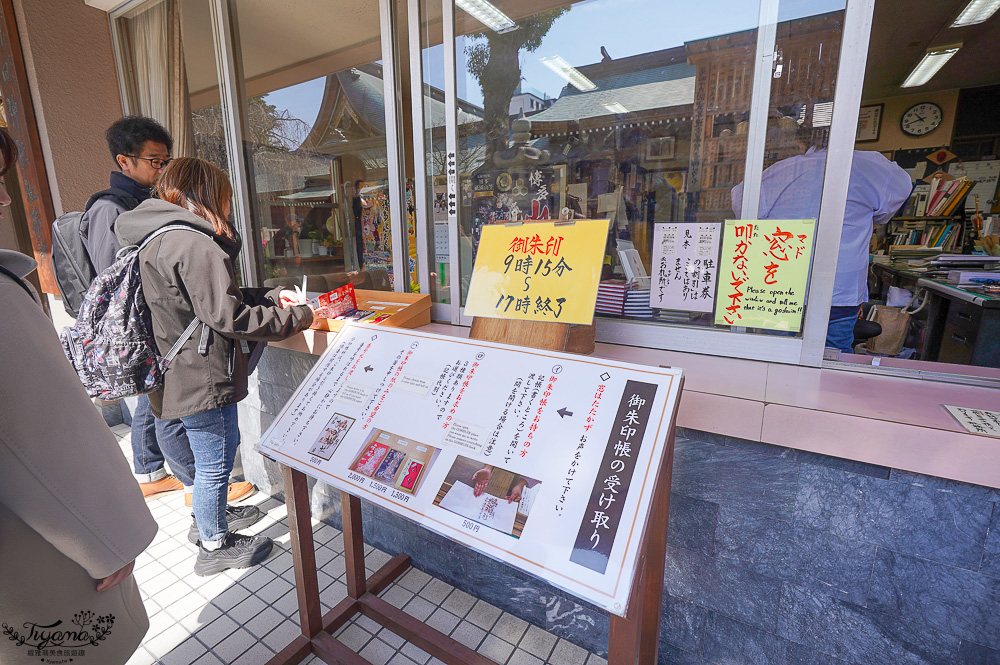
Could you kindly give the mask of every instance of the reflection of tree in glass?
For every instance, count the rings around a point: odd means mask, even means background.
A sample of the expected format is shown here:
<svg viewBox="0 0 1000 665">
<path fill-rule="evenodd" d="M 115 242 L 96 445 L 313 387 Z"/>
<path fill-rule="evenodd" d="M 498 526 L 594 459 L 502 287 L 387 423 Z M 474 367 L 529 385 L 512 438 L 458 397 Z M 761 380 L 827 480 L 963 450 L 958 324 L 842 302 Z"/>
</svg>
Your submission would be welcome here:
<svg viewBox="0 0 1000 665">
<path fill-rule="evenodd" d="M 563 8 L 518 21 L 516 29 L 502 33 L 491 31 L 475 34 L 470 37 L 482 40 L 466 48 L 468 72 L 477 78 L 483 91 L 485 132 L 488 157 L 508 147 L 509 135 L 509 112 L 511 97 L 521 81 L 520 51 L 533 52 L 539 48 L 543 39 L 557 19 L 570 9 Z"/>
<path fill-rule="evenodd" d="M 290 115 L 289 110 L 280 109 L 266 101 L 265 97 L 254 97 L 247 100 L 247 136 L 255 162 L 261 155 L 286 152 L 297 149 L 308 134 L 310 128 L 307 123 Z M 193 111 L 192 120 L 197 156 L 210 162 L 223 169 L 228 171 L 228 161 L 221 104 Z"/>
</svg>

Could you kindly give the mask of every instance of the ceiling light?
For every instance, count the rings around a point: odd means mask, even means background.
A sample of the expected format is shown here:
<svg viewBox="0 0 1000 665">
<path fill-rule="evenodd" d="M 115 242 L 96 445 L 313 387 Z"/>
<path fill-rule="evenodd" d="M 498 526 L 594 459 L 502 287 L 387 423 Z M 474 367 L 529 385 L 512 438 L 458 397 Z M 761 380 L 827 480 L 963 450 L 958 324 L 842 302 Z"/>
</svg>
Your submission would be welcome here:
<svg viewBox="0 0 1000 665">
<path fill-rule="evenodd" d="M 499 33 L 511 31 L 517 27 L 514 21 L 487 0 L 455 0 L 456 6 L 463 10 L 487 27 Z"/>
<path fill-rule="evenodd" d="M 928 51 L 902 84 L 902 88 L 918 87 L 927 83 L 958 51 L 962 47 L 962 43 L 953 45 L 938 47 Z"/>
<path fill-rule="evenodd" d="M 951 25 L 952 28 L 955 28 L 978 24 L 988 20 L 1000 7 L 1000 0 L 972 0 L 963 10 Z"/>
<path fill-rule="evenodd" d="M 625 114 L 629 113 L 629 110 L 621 104 L 616 102 L 609 104 L 605 104 L 603 105 L 609 112 L 617 114 Z"/>
<path fill-rule="evenodd" d="M 579 90 L 584 92 L 596 89 L 597 87 L 592 81 L 567 62 L 561 56 L 556 55 L 540 58 L 540 61 L 557 74 Z"/>
</svg>

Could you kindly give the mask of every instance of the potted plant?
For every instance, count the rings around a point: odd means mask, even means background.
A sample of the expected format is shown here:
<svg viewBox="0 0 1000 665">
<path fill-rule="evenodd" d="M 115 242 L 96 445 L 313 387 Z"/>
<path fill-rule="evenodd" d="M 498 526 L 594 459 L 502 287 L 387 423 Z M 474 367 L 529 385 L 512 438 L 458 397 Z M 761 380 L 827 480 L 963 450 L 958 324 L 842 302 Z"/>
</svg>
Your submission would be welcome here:
<svg viewBox="0 0 1000 665">
<path fill-rule="evenodd" d="M 309 231 L 308 238 L 312 244 L 312 253 L 316 255 L 326 255 L 326 249 L 322 244 L 324 239 L 322 234 L 318 230 Z"/>
<path fill-rule="evenodd" d="M 332 236 L 328 236 L 322 240 L 322 254 L 332 256 L 335 254 L 334 249 L 336 247 L 340 244 L 340 241 L 335 240 Z"/>
</svg>

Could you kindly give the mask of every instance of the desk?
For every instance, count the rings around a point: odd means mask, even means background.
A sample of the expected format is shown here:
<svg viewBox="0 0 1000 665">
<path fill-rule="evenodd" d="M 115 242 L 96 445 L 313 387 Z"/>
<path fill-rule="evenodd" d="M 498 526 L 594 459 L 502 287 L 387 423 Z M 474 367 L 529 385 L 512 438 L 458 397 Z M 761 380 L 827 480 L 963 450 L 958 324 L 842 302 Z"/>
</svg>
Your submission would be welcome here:
<svg viewBox="0 0 1000 665">
<path fill-rule="evenodd" d="M 904 264 L 871 264 L 871 270 L 877 281 L 876 288 L 871 291 L 884 300 L 889 286 L 898 286 L 909 290 L 926 289 L 929 298 L 926 310 L 926 327 L 918 358 L 922 360 L 989 367 L 1000 367 L 1000 294 L 991 294 L 978 287 L 960 287 L 955 283 L 943 279 L 925 277 L 926 271 L 914 271 Z"/>
<path fill-rule="evenodd" d="M 1000 294 L 987 293 L 977 287 L 960 287 L 955 283 L 940 279 L 919 278 L 916 285 L 927 290 L 929 294 L 928 325 L 921 359 L 952 363 L 992 367 L 1000 367 Z"/>
</svg>

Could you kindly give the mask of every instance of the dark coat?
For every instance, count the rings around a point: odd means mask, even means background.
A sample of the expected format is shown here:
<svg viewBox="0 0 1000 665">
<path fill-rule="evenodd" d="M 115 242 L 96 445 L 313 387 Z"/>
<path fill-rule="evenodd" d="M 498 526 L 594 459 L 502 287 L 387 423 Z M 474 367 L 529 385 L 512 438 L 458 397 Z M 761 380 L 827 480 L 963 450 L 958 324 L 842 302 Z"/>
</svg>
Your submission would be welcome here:
<svg viewBox="0 0 1000 665">
<path fill-rule="evenodd" d="M 247 394 L 247 358 L 238 340 L 273 341 L 284 339 L 308 327 L 312 321 L 312 312 L 306 305 L 280 309 L 278 297 L 280 289 L 251 289 L 238 287 L 233 264 L 240 248 L 239 242 L 214 233 L 211 223 L 176 205 L 151 198 L 132 211 L 121 213 L 116 224 L 116 235 L 123 246 L 136 245 L 159 228 L 172 224 L 181 224 L 195 228 L 212 237 L 185 230 L 168 231 L 154 238 L 140 253 L 139 261 L 143 292 L 152 315 L 153 330 L 159 353 L 166 353 L 196 316 L 210 328 L 207 355 L 199 354 L 200 329 L 185 343 L 165 374 L 163 388 L 149 395 L 154 414 L 161 418 L 177 418 L 240 402 Z"/>
<path fill-rule="evenodd" d="M 96 201 L 83 215 L 80 221 L 80 233 L 96 273 L 99 274 L 114 263 L 116 253 L 120 248 L 120 244 L 115 234 L 115 224 L 118 218 L 126 209 L 113 198 L 105 197 Z M 110 178 L 110 187 L 128 192 L 140 203 L 151 197 L 151 190 L 140 185 L 120 172 L 112 172 Z"/>
</svg>

